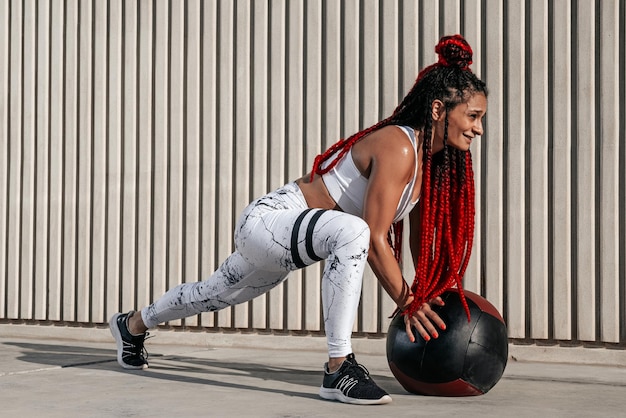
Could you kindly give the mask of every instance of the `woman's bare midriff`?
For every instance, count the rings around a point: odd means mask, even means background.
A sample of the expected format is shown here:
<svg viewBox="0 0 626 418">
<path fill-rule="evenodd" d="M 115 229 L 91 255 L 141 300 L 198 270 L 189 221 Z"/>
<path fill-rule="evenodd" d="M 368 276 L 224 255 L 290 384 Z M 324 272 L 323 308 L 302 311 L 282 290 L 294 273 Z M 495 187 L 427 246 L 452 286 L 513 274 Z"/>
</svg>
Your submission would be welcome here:
<svg viewBox="0 0 626 418">
<path fill-rule="evenodd" d="M 321 177 L 317 175 L 311 183 L 310 178 L 310 174 L 308 174 L 295 181 L 301 190 L 309 207 L 314 208 L 341 210 L 341 209 L 330 195 Z"/>
</svg>

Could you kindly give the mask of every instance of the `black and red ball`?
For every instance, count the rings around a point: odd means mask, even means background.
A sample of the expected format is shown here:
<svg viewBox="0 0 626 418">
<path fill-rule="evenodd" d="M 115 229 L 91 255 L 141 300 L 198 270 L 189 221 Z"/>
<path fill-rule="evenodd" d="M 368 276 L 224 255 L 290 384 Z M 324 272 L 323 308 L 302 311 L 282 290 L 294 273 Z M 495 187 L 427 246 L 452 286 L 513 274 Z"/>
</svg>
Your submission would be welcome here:
<svg viewBox="0 0 626 418">
<path fill-rule="evenodd" d="M 407 391 L 417 394 L 436 396 L 472 396 L 487 393 L 500 379 L 506 366 L 508 355 L 508 339 L 506 326 L 498 310 L 484 298 L 472 292 L 463 290 L 470 310 L 470 322 L 462 304 L 458 290 L 452 289 L 441 295 L 446 305 L 432 307 L 446 324 L 446 330 L 439 330 L 439 337 L 426 341 L 414 330 L 415 342 L 411 342 L 406 333 L 403 315 L 397 315 L 390 324 L 386 344 L 387 357 L 391 371 L 399 382 Z"/>
</svg>

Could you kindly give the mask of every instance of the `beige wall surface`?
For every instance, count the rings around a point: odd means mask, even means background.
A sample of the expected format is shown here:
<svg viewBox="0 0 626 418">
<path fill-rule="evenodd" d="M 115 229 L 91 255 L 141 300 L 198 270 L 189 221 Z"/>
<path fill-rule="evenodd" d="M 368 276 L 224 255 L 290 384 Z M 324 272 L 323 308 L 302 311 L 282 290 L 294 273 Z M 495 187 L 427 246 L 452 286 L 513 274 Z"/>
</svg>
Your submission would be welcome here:
<svg viewBox="0 0 626 418">
<path fill-rule="evenodd" d="M 626 345 L 626 7 L 623 1 L 529 0 L 521 3 L 490 0 L 413 1 L 405 0 L 254 0 L 139 0 L 9 0 L 0 2 L 0 320 L 101 325 L 116 311 L 142 308 L 175 284 L 206 278 L 232 250 L 232 232 L 238 214 L 250 200 L 309 171 L 314 156 L 334 142 L 389 115 L 413 83 L 419 70 L 435 60 L 434 46 L 442 34 L 462 33 L 475 48 L 473 70 L 488 83 L 490 93 L 485 135 L 474 146 L 477 224 L 472 258 L 464 286 L 485 296 L 503 313 L 513 340 Z M 320 264 L 295 273 L 282 286 L 247 304 L 174 322 L 172 327 L 321 332 Z M 368 270 L 355 330 L 364 334 L 385 334 L 394 306 Z M 411 281 L 413 273 L 405 266 L 405 276 Z"/>
</svg>

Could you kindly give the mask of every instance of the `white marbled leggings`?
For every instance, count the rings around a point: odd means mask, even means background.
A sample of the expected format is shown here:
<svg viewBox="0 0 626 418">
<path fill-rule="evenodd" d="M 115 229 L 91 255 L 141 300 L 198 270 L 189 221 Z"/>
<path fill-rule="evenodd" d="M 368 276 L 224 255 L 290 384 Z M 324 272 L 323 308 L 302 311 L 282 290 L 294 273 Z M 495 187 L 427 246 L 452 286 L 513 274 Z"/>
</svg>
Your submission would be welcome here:
<svg viewBox="0 0 626 418">
<path fill-rule="evenodd" d="M 359 217 L 333 210 L 309 209 L 299 187 L 294 183 L 290 183 L 254 201 L 244 210 L 237 223 L 235 233 L 235 250 L 208 279 L 200 282 L 182 284 L 168 291 L 158 300 L 141 311 L 142 318 L 147 328 L 154 328 L 160 323 L 183 318 L 205 312 L 215 311 L 248 301 L 267 292 L 285 280 L 289 272 L 305 267 L 321 260 L 326 260 L 322 281 L 322 300 L 325 329 L 330 357 L 340 357 L 351 353 L 351 334 L 360 297 L 363 273 L 367 260 L 369 244 L 369 229 L 367 223 Z"/>
</svg>

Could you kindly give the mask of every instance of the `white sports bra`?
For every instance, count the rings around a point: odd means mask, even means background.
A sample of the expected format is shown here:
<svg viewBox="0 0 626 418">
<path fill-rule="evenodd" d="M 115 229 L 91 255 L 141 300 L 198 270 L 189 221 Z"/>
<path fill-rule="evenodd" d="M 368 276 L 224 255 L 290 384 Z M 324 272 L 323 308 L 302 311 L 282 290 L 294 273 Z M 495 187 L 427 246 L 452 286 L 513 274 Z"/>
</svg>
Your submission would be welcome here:
<svg viewBox="0 0 626 418">
<path fill-rule="evenodd" d="M 363 204 L 368 182 L 368 179 L 361 174 L 354 162 L 352 155 L 352 149 L 330 171 L 321 176 L 328 190 L 330 195 L 337 204 L 344 212 L 361 217 L 363 212 Z M 406 217 L 419 201 L 419 197 L 415 202 L 411 201 L 418 171 L 418 166 L 417 143 L 414 130 L 410 127 L 404 126 L 398 126 L 409 138 L 414 149 L 415 159 L 415 169 L 413 177 L 410 182 L 406 185 L 400 198 L 394 219 L 394 223 Z M 322 165 L 322 168 L 326 167 L 332 161 L 332 157 Z"/>
</svg>

